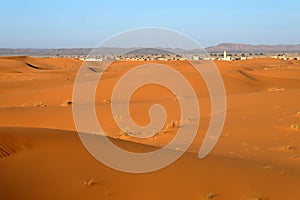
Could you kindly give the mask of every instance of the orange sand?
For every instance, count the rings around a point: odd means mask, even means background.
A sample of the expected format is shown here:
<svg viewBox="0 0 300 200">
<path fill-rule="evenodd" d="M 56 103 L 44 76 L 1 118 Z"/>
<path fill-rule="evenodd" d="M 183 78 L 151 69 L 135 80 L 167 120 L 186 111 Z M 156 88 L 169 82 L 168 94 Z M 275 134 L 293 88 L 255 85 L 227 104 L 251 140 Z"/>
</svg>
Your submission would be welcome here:
<svg viewBox="0 0 300 200">
<path fill-rule="evenodd" d="M 186 61 L 160 62 L 170 66 L 181 72 L 191 83 L 199 98 L 201 112 L 200 127 L 196 138 L 188 153 L 170 166 L 159 171 L 146 174 L 127 174 L 108 168 L 93 158 L 82 145 L 76 132 L 72 116 L 72 106 L 66 102 L 72 100 L 73 81 L 81 62 L 73 59 L 17 57 L 1 57 L 0 62 L 0 173 L 1 178 L 0 191 L 0 199 L 196 199 L 207 199 L 206 195 L 210 193 L 217 194 L 211 199 L 250 199 L 254 197 L 264 199 L 299 199 L 300 168 L 300 61 L 283 61 L 275 59 L 258 59 L 229 62 L 216 62 L 224 81 L 227 94 L 227 116 L 223 132 L 216 146 L 207 158 L 199 160 L 197 154 L 210 119 L 210 101 L 205 84 Z M 99 120 L 107 135 L 111 136 L 114 143 L 132 151 L 151 151 L 171 140 L 176 133 L 176 127 L 170 128 L 166 132 L 149 139 L 138 139 L 122 134 L 114 122 L 111 112 L 109 99 L 114 85 L 121 75 L 133 67 L 144 62 L 115 62 L 104 74 L 96 96 L 96 108 Z M 173 95 L 166 88 L 150 85 L 142 88 L 134 93 L 130 109 L 136 122 L 142 125 L 149 122 L 148 109 L 153 103 L 160 103 L 165 106 L 168 113 L 167 123 L 180 118 L 178 104 Z M 94 184 L 87 186 L 84 182 L 92 179 Z"/>
</svg>

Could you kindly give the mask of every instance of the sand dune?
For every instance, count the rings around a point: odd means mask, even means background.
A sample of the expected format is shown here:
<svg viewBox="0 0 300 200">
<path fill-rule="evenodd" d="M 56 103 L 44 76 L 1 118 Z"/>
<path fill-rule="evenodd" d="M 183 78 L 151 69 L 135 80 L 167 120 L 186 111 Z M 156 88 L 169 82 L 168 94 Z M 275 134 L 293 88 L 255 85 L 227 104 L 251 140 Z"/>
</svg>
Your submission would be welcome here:
<svg viewBox="0 0 300 200">
<path fill-rule="evenodd" d="M 300 61 L 285 61 L 274 59 L 257 59 L 242 61 L 226 62 L 218 61 L 216 64 L 223 78 L 227 95 L 227 116 L 222 134 L 216 146 L 207 158 L 199 160 L 196 153 L 201 145 L 210 120 L 210 99 L 206 84 L 187 61 L 157 62 L 162 64 L 166 64 L 182 73 L 190 82 L 198 97 L 201 111 L 200 124 L 197 136 L 188 152 L 171 166 L 153 173 L 134 175 L 118 172 L 103 165 L 92 157 L 84 148 L 77 136 L 72 114 L 72 92 L 74 80 L 82 61 L 73 59 L 55 58 L 8 57 L 0 57 L 0 173 L 1 177 L 0 192 L 2 199 L 173 199 L 205 199 L 209 193 L 216 194 L 212 199 L 248 199 L 252 198 L 271 199 L 297 199 L 300 195 L 298 188 L 300 181 L 300 134 L 300 102 Z M 114 62 L 104 73 L 102 64 L 91 63 L 87 76 L 92 76 L 96 73 L 103 73 L 95 98 L 97 115 L 101 125 L 116 144 L 134 151 L 151 151 L 169 142 L 180 128 L 175 125 L 180 120 L 180 109 L 174 95 L 164 87 L 153 85 L 144 86 L 133 94 L 130 109 L 137 124 L 144 125 L 149 122 L 148 109 L 155 103 L 161 104 L 166 108 L 168 115 L 164 130 L 155 136 L 147 139 L 140 139 L 125 135 L 117 126 L 113 117 L 111 110 L 111 96 L 114 86 L 122 75 L 130 69 L 145 62 Z M 140 75 L 146 75 L 152 71 L 139 71 Z M 204 65 L 206 61 L 198 61 Z"/>
<path fill-rule="evenodd" d="M 29 148 L 7 157 L 0 159 L 2 185 L 0 186 L 1 198 L 6 199 L 141 199 L 207 199 L 206 197 L 209 193 L 216 195 L 215 199 L 248 199 L 252 198 L 285 199 L 300 196 L 298 188 L 300 177 L 299 170 L 287 171 L 285 175 L 282 169 L 267 165 L 263 166 L 256 163 L 242 160 L 211 156 L 200 161 L 195 154 L 187 153 L 171 166 L 153 173 L 135 175 L 118 172 L 101 164 L 90 155 L 83 147 L 76 133 L 69 131 L 65 131 L 46 129 L 18 128 L 0 128 L 0 139 L 10 145 L 14 142 L 26 142 L 30 144 Z M 120 146 L 127 146 L 132 150 L 154 150 L 156 148 L 133 143 L 115 140 Z M 103 137 L 94 135 L 91 137 Z"/>
</svg>

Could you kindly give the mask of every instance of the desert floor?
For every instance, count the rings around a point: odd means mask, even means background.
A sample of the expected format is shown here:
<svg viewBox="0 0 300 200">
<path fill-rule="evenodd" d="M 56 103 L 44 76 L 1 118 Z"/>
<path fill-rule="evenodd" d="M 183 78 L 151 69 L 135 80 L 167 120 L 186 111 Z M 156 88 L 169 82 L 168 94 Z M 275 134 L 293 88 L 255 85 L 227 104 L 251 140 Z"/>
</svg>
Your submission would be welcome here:
<svg viewBox="0 0 300 200">
<path fill-rule="evenodd" d="M 227 111 L 225 125 L 219 140 L 211 153 L 205 159 L 199 159 L 197 154 L 207 130 L 211 114 L 209 93 L 202 79 L 187 61 L 177 61 L 159 62 L 177 70 L 189 80 L 199 100 L 199 107 L 201 111 L 200 126 L 193 144 L 183 156 L 171 165 L 158 171 L 144 174 L 130 174 L 111 169 L 95 159 L 84 147 L 76 131 L 72 113 L 72 98 L 73 84 L 78 70 L 82 62 L 74 59 L 60 58 L 0 57 L 0 199 L 191 199 L 266 200 L 299 200 L 300 194 L 300 61 L 286 61 L 275 59 L 256 59 L 229 62 L 221 61 L 215 62 L 223 78 L 227 95 Z M 145 139 L 138 139 L 121 131 L 114 121 L 110 100 L 114 86 L 123 74 L 134 67 L 147 62 L 119 61 L 111 64 L 105 72 L 100 63 L 85 63 L 91 66 L 86 76 L 103 73 L 95 98 L 98 119 L 105 132 L 116 145 L 134 152 L 153 151 L 171 141 L 179 128 L 177 124 L 180 120 L 180 111 L 178 103 L 171 92 L 165 88 L 157 85 L 148 85 L 138 89 L 132 96 L 130 107 L 133 119 L 141 126 L 149 123 L 148 109 L 155 103 L 162 104 L 166 109 L 168 115 L 164 130 L 153 137 Z M 140 75 L 145 76 L 152 71 L 141 71 Z M 205 61 L 199 62 L 205 67 Z M 92 137 L 104 137 L 95 135 Z"/>
</svg>

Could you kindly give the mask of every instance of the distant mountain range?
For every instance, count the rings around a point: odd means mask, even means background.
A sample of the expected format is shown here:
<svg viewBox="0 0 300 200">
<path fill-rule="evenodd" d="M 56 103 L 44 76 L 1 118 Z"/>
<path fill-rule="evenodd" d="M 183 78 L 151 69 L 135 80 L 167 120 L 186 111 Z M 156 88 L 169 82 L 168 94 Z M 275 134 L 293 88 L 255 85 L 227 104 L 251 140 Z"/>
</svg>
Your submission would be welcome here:
<svg viewBox="0 0 300 200">
<path fill-rule="evenodd" d="M 277 53 L 296 52 L 300 52 L 300 44 L 294 45 L 257 45 L 243 44 L 227 43 L 223 43 L 218 45 L 205 48 L 206 51 L 210 53 L 220 53 L 225 50 L 232 53 Z M 75 55 L 88 55 L 94 48 L 82 48 L 46 49 L 24 48 L 0 48 L 0 56 L 16 55 L 47 56 Z M 201 49 L 186 50 L 177 48 L 176 49 L 168 48 L 120 48 L 102 47 L 104 48 L 99 48 L 93 51 L 98 55 L 110 55 L 131 54 L 131 55 L 135 53 L 140 54 L 167 54 L 171 53 L 178 54 L 192 54 L 203 53 L 203 50 Z"/>
<path fill-rule="evenodd" d="M 259 52 L 263 53 L 270 52 L 270 53 L 275 52 L 300 52 L 300 44 L 294 45 L 257 45 L 243 44 L 228 43 L 224 43 L 214 46 L 205 48 L 207 52 L 221 52 L 225 50 L 229 52 L 243 53 L 248 52 L 255 52 L 259 53 Z"/>
<path fill-rule="evenodd" d="M 140 48 L 142 49 L 137 49 L 126 52 L 125 55 L 151 55 L 155 54 L 162 55 L 173 54 L 174 51 L 169 51 L 165 49 L 151 48 Z"/>
</svg>

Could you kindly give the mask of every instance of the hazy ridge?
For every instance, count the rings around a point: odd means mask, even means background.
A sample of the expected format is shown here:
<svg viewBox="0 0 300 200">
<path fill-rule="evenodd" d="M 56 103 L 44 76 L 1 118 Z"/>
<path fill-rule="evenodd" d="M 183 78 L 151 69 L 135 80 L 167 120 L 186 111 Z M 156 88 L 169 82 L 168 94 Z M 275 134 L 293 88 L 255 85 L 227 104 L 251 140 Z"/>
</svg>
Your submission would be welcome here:
<svg viewBox="0 0 300 200">
<path fill-rule="evenodd" d="M 209 53 L 216 53 L 223 52 L 225 49 L 227 52 L 244 53 L 251 53 L 255 52 L 268 53 L 274 53 L 278 52 L 282 53 L 287 52 L 300 52 L 300 44 L 292 45 L 285 44 L 281 45 L 255 45 L 245 44 L 227 43 L 223 43 L 215 46 L 211 46 L 204 49 Z M 88 55 L 94 48 L 55 48 L 51 49 L 43 48 L 0 48 L 0 55 L 4 56 L 9 55 L 24 55 L 47 56 L 72 55 Z M 97 48 L 97 54 L 102 55 L 116 55 L 125 53 L 130 52 L 134 52 L 140 48 L 119 48 L 107 47 Z M 203 49 L 197 49 L 187 50 L 176 48 L 157 48 L 157 53 L 159 54 L 162 52 L 172 52 L 175 54 L 192 54 L 203 53 Z M 149 54 L 155 53 L 154 48 L 149 48 Z M 147 50 L 143 50 L 143 53 L 147 54 L 148 52 Z"/>
</svg>

